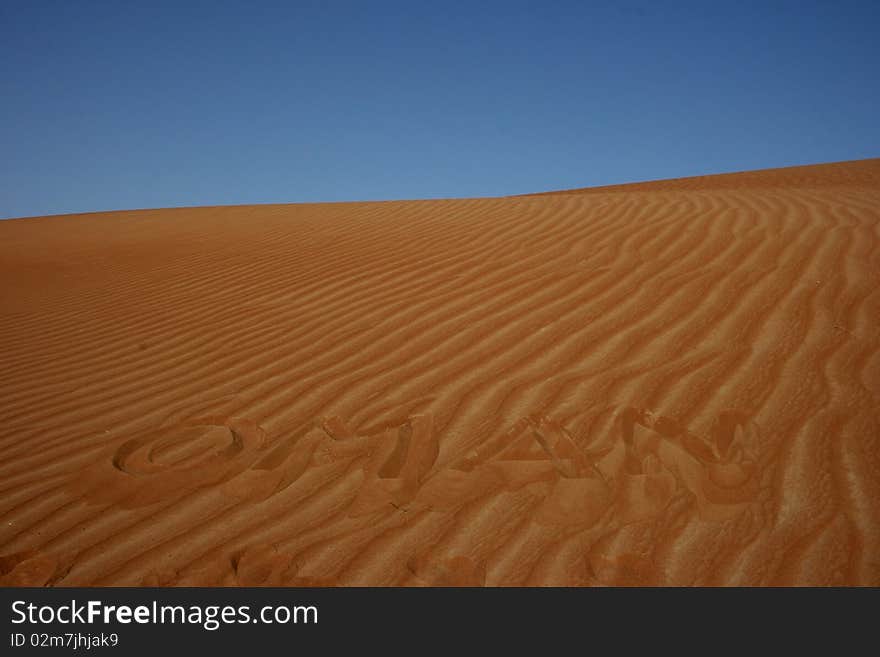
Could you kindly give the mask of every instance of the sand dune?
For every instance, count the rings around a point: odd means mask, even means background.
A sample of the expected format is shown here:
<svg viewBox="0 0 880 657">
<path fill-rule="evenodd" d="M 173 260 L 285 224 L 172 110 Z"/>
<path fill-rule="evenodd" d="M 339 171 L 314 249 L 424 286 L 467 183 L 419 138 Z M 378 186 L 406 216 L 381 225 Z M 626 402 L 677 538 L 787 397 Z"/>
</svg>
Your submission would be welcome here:
<svg viewBox="0 0 880 657">
<path fill-rule="evenodd" d="M 880 585 L 880 159 L 512 197 L 463 200 L 214 207 L 87 214 L 0 222 L 0 345 L 0 585 Z"/>
</svg>

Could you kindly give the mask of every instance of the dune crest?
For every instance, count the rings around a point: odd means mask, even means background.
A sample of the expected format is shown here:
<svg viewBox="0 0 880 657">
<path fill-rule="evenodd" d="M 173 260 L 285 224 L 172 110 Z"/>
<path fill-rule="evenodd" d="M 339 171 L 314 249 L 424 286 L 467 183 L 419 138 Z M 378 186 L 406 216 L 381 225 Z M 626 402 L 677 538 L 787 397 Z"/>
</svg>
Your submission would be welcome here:
<svg viewBox="0 0 880 657">
<path fill-rule="evenodd" d="M 129 585 L 189 586 L 880 585 L 880 159 L 501 198 L 192 208 L 75 215 L 0 221 L 0 338 L 4 364 L 0 380 L 0 584 L 16 586 Z"/>
</svg>

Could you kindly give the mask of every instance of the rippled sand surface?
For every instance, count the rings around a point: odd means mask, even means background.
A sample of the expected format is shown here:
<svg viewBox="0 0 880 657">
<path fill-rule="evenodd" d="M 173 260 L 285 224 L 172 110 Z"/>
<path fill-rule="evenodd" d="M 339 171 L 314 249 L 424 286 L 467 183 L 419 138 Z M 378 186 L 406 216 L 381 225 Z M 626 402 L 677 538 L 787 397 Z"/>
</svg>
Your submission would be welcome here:
<svg viewBox="0 0 880 657">
<path fill-rule="evenodd" d="M 86 214 L 0 222 L 0 584 L 20 585 L 880 585 L 880 160 L 861 161 L 502 198 L 427 201 L 213 207 Z"/>
</svg>

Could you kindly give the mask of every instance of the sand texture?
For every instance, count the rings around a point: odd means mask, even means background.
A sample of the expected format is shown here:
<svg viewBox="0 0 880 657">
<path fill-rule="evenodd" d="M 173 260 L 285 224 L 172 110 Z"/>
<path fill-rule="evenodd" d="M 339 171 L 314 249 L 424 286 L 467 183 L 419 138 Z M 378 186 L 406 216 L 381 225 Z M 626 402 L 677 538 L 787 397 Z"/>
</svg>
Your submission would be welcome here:
<svg viewBox="0 0 880 657">
<path fill-rule="evenodd" d="M 423 201 L 210 207 L 87 214 L 0 221 L 0 585 L 880 585 L 880 159 L 501 198 Z"/>
</svg>

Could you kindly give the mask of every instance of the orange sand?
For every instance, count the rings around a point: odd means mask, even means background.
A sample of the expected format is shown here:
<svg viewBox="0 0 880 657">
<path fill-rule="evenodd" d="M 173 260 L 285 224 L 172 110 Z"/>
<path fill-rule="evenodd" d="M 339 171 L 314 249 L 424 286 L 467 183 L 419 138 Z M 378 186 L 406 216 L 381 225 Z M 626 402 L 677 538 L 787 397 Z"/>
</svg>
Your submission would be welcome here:
<svg viewBox="0 0 880 657">
<path fill-rule="evenodd" d="M 880 159 L 854 162 L 512 197 L 463 200 L 216 207 L 105 213 L 0 221 L 0 346 L 0 585 L 438 585 L 847 585 L 880 583 Z"/>
</svg>

